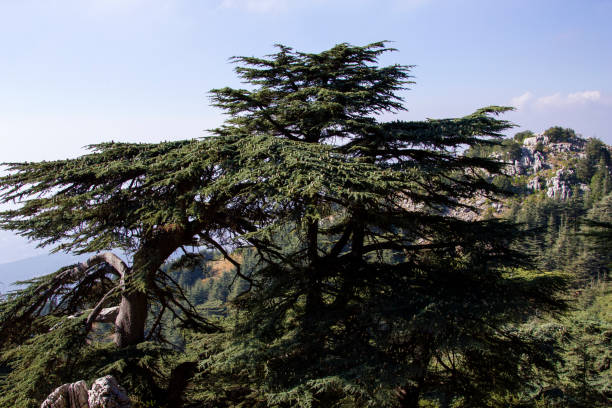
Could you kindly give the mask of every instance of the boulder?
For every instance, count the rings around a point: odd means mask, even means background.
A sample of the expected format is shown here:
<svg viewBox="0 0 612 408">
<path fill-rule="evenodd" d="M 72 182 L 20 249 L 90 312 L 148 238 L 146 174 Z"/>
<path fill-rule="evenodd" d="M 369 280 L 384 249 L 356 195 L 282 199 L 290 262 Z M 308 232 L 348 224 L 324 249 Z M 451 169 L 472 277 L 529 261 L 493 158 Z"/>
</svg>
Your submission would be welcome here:
<svg viewBox="0 0 612 408">
<path fill-rule="evenodd" d="M 87 385 L 84 381 L 79 381 L 75 383 L 62 385 L 54 390 L 41 405 L 41 408 L 131 408 L 131 403 L 127 394 L 124 388 L 120 386 L 115 378 L 111 376 L 106 376 L 96 380 L 88 392 Z"/>
<path fill-rule="evenodd" d="M 571 181 L 574 175 L 574 170 L 562 168 L 557 171 L 555 176 L 547 180 L 547 195 L 549 198 L 553 198 L 561 200 L 567 200 L 571 195 Z"/>
<path fill-rule="evenodd" d="M 131 408 L 131 403 L 125 389 L 119 385 L 116 379 L 111 376 L 106 376 L 96 380 L 93 384 L 89 393 L 89 408 Z"/>
<path fill-rule="evenodd" d="M 87 386 L 84 381 L 79 381 L 75 383 L 62 385 L 54 390 L 41 405 L 41 408 L 90 408 L 88 404 L 88 395 Z"/>
</svg>

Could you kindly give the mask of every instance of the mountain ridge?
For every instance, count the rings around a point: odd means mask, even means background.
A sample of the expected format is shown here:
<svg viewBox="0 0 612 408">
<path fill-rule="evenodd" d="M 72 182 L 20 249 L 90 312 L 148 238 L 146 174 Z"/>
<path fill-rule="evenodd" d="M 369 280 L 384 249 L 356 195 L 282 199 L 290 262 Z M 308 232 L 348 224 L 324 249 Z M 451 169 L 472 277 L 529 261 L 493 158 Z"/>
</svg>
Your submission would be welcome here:
<svg viewBox="0 0 612 408">
<path fill-rule="evenodd" d="M 8 291 L 16 288 L 13 284 L 17 281 L 22 281 L 53 272 L 57 270 L 63 266 L 73 264 L 79 261 L 81 257 L 63 253 L 55 253 L 53 254 L 45 254 L 0 264 L 0 293 L 4 293 Z"/>
</svg>

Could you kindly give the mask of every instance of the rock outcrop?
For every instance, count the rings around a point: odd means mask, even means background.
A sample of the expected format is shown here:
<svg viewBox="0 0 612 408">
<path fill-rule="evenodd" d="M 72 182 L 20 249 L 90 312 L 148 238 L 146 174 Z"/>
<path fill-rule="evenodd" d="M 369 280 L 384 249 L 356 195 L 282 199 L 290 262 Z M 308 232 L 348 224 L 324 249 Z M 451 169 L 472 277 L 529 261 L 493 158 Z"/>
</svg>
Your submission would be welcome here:
<svg viewBox="0 0 612 408">
<path fill-rule="evenodd" d="M 513 163 L 506 168 L 506 174 L 513 176 L 518 175 L 528 175 L 533 174 L 541 170 L 549 168 L 549 166 L 543 153 L 539 151 L 535 151 L 528 148 L 522 147 L 520 154 L 520 159 L 515 159 Z"/>
<path fill-rule="evenodd" d="M 554 198 L 562 200 L 566 200 L 570 198 L 571 194 L 571 184 L 574 174 L 574 170 L 562 168 L 556 171 L 556 175 L 546 181 L 547 189 L 547 193 L 546 193 L 549 198 Z"/>
<path fill-rule="evenodd" d="M 86 383 L 83 381 L 79 381 L 75 383 L 62 385 L 54 390 L 41 405 L 41 408 L 90 408 L 88 402 L 88 392 Z"/>
<path fill-rule="evenodd" d="M 88 396 L 89 408 L 131 408 L 131 404 L 129 398 L 125 389 L 119 385 L 116 379 L 111 376 L 106 376 L 96 380 L 93 384 Z"/>
<path fill-rule="evenodd" d="M 588 191 L 588 186 L 578 183 L 573 169 L 563 167 L 559 168 L 560 163 L 566 163 L 572 159 L 585 157 L 584 149 L 586 141 L 578 137 L 562 142 L 553 142 L 546 136 L 542 134 L 522 140 L 523 144 L 511 163 L 506 168 L 505 173 L 510 176 L 527 176 L 526 188 L 533 192 L 545 190 L 548 197 L 566 201 L 577 191 Z M 555 172 L 551 175 L 550 168 Z"/>
<path fill-rule="evenodd" d="M 562 201 L 590 192 L 590 187 L 579 176 L 576 165 L 578 161 L 587 158 L 586 148 L 589 141 L 578 136 L 561 139 L 553 139 L 542 134 L 527 138 L 521 142 L 517 141 L 502 144 L 500 148 L 489 152 L 487 157 L 508 163 L 502 172 L 511 179 L 501 181 L 507 188 L 510 181 L 513 188 L 525 196 L 536 193 L 553 199 Z M 468 199 L 460 200 L 466 207 L 459 207 L 447 210 L 446 215 L 470 221 L 493 215 L 502 215 L 508 208 L 509 200 L 487 200 L 484 196 L 477 195 Z M 483 171 L 483 176 L 493 180 L 493 175 Z M 605 146 L 608 151 L 612 156 L 612 147 Z"/>
<path fill-rule="evenodd" d="M 87 391 L 87 386 L 84 381 L 80 381 L 70 384 L 65 384 L 55 389 L 42 404 L 40 408 L 131 408 L 131 403 L 125 389 L 119 385 L 116 379 L 111 376 L 106 376 L 96 380 L 92 385 L 91 390 Z"/>
<path fill-rule="evenodd" d="M 534 191 L 538 191 L 542 189 L 542 185 L 543 181 L 540 177 L 536 176 L 534 178 L 530 179 L 527 183 L 527 188 L 530 190 Z"/>
</svg>

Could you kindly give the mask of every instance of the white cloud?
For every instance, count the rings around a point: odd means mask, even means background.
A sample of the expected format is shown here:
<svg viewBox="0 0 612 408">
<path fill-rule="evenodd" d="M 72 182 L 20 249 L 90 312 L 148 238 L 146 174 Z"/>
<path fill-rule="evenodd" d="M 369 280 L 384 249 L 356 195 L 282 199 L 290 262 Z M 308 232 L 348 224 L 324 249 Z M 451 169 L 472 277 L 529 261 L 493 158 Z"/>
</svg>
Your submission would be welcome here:
<svg viewBox="0 0 612 408">
<path fill-rule="evenodd" d="M 601 98 L 601 92 L 594 90 L 596 91 L 587 91 L 572 93 L 568 95 L 567 99 L 569 103 L 585 103 L 590 101 L 594 102 L 595 101 L 599 101 Z"/>
<path fill-rule="evenodd" d="M 533 99 L 533 95 L 531 92 L 527 91 L 521 95 L 513 98 L 511 100 L 511 106 L 516 107 L 514 108 L 520 109 L 526 106 L 527 103 Z"/>
<path fill-rule="evenodd" d="M 538 98 L 535 105 L 542 107 L 559 107 L 579 105 L 583 105 L 590 102 L 598 102 L 601 98 L 601 92 L 594 90 L 592 91 L 585 91 L 572 93 L 565 95 L 558 93 Z"/>
<path fill-rule="evenodd" d="M 589 104 L 605 104 L 605 102 L 600 91 L 596 90 L 587 90 L 565 94 L 559 92 L 549 95 L 537 97 L 532 92 L 526 92 L 511 99 L 511 104 L 519 109 L 524 109 L 533 107 L 541 109 L 558 108 L 582 106 Z"/>
</svg>

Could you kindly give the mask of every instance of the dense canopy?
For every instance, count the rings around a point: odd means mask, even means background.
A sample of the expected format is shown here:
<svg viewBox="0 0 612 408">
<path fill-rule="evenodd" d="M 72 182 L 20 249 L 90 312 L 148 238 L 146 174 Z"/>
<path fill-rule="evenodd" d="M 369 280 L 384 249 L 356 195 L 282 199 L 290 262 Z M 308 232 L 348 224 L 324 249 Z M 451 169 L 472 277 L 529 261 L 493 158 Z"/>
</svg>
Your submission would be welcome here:
<svg viewBox="0 0 612 408">
<path fill-rule="evenodd" d="M 550 368 L 553 355 L 541 340 L 512 326 L 534 313 L 558 310 L 563 304 L 554 296 L 562 281 L 550 275 L 527 279 L 519 268 L 530 266 L 528 257 L 512 249 L 519 230 L 507 222 L 458 216 L 464 211 L 474 211 L 473 198 L 494 199 L 505 192 L 488 181 L 505 165 L 492 159 L 458 154 L 464 147 L 495 144 L 512 124 L 496 117 L 510 108 L 491 106 L 461 118 L 413 122 L 380 120 L 379 114 L 404 110 L 401 93 L 410 83 L 410 66 L 377 66 L 378 56 L 391 50 L 382 42 L 359 47 L 343 43 L 319 54 L 302 53 L 285 46 L 265 58 L 236 57 L 236 71 L 249 88 L 211 90 L 213 103 L 228 114 L 227 122 L 203 140 L 144 144 L 108 143 L 92 147 L 92 153 L 78 158 L 52 162 L 8 164 L 9 174 L 0 178 L 1 202 L 18 201 L 18 208 L 0 213 L 0 226 L 61 250 L 79 253 L 120 250 L 130 256 L 125 264 L 109 254 L 94 255 L 90 261 L 29 282 L 26 288 L 8 296 L 0 307 L 0 332 L 11 370 L 3 390 L 30 375 L 22 366 L 37 359 L 31 351 L 12 348 L 28 338 L 33 348 L 73 327 L 83 350 L 99 347 L 103 327 L 91 328 L 104 306 L 119 303 L 114 328 L 116 348 L 107 354 L 99 372 L 124 365 L 125 351 L 154 358 L 167 341 L 163 330 L 164 313 L 170 313 L 203 341 L 196 348 L 182 344 L 166 345 L 199 361 L 200 374 L 188 381 L 235 391 L 204 399 L 206 406 L 265 406 L 274 407 L 389 406 L 416 407 L 423 396 L 434 396 L 445 404 L 454 401 L 480 407 L 490 396 L 518 389 L 535 367 Z M 199 312 L 163 264 L 181 248 L 187 260 L 199 255 L 185 248 L 209 248 L 229 261 L 246 289 L 236 296 L 226 320 L 214 321 Z M 83 357 L 76 364 L 56 364 L 59 378 L 92 374 Z M 118 370 L 135 384 L 163 380 L 149 378 L 142 359 L 137 370 Z M 2 403 L 35 400 L 32 389 L 19 388 L 1 399 Z M 180 364 L 165 378 L 168 385 L 186 367 Z M 68 318 L 81 314 L 88 317 L 70 325 Z M 250 254 L 248 266 L 237 254 Z M 178 407 L 181 399 L 165 402 Z"/>
</svg>

